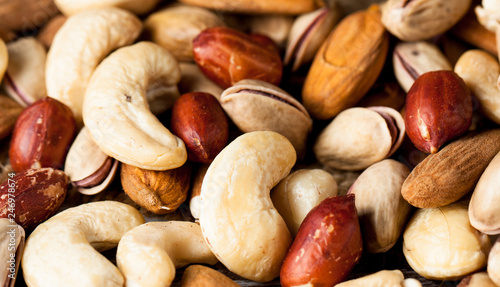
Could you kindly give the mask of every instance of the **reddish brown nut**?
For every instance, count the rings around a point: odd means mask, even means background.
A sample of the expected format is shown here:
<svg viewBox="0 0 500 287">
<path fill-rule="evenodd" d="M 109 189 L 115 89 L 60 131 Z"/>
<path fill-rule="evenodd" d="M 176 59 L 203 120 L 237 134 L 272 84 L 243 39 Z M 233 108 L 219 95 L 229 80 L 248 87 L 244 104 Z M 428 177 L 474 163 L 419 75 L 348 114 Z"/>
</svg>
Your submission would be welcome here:
<svg viewBox="0 0 500 287">
<path fill-rule="evenodd" d="M 47 50 L 49 49 L 55 36 L 57 32 L 60 28 L 65 22 L 67 18 L 67 17 L 61 14 L 59 14 L 48 21 L 40 30 L 37 36 L 37 38 L 44 46 Z"/>
<path fill-rule="evenodd" d="M 317 206 L 310 211 L 299 228 L 298 233 L 281 267 L 280 278 L 282 286 L 332 286 L 346 279 L 352 269 L 361 257 L 362 251 L 362 241 L 359 223 L 355 206 L 354 194 L 345 196 L 331 197 L 324 200 Z"/>
<path fill-rule="evenodd" d="M 193 92 L 182 95 L 174 104 L 172 110 L 171 126 L 170 130 L 176 135 L 183 140 L 186 146 L 188 154 L 188 159 L 195 162 L 210 163 L 221 150 L 226 146 L 228 138 L 228 122 L 227 117 L 217 99 L 210 94 L 202 92 Z"/>
<path fill-rule="evenodd" d="M 0 187 L 0 218 L 6 218 L 13 219 L 25 229 L 32 229 L 56 213 L 56 212 L 64 201 L 67 191 L 68 178 L 63 171 L 50 168 L 43 168 L 39 169 L 31 169 L 15 175 L 10 175 L 8 179 Z"/>
<path fill-rule="evenodd" d="M 436 153 L 442 145 L 466 132 L 471 124 L 473 108 L 471 92 L 461 77 L 452 71 L 446 71 L 442 70 L 424 73 L 416 80 L 408 92 L 406 100 L 405 113 L 405 122 L 407 134 L 410 139 L 417 148 L 428 153 Z"/>
<path fill-rule="evenodd" d="M 279 85 L 282 75 L 282 63 L 280 55 L 274 49 L 270 49 L 267 45 L 262 45 L 261 40 L 256 40 L 250 36 L 234 29 L 223 27 L 213 27 L 202 31 L 193 41 L 193 47 L 194 59 L 205 75 L 224 89 L 228 88 L 238 81 L 245 79 L 256 79 Z"/>
<path fill-rule="evenodd" d="M 61 169 L 64 163 L 66 155 L 76 133 L 76 125 L 74 117 L 70 109 L 62 103 L 52 98 L 45 98 L 34 103 L 23 111 L 18 118 L 14 128 L 9 151 L 9 155 L 13 170 L 17 172 L 21 172 L 31 168 L 50 167 Z"/>
</svg>

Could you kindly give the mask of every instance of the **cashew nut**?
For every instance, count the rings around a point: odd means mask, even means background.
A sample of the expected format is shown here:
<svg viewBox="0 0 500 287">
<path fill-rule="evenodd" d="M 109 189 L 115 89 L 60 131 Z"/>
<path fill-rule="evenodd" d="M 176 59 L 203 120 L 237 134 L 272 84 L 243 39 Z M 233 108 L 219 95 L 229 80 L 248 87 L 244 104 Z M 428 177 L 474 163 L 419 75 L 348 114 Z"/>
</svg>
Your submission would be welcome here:
<svg viewBox="0 0 500 287">
<path fill-rule="evenodd" d="M 149 222 L 135 228 L 124 235 L 118 246 L 117 255 L 117 265 L 125 277 L 127 287 L 136 286 L 162 287 L 170 285 L 174 279 L 177 268 L 183 267 L 191 263 L 195 263 L 216 264 L 218 261 L 204 241 L 199 225 L 191 222 L 173 221 L 166 222 Z"/>
<path fill-rule="evenodd" d="M 54 0 L 55 4 L 62 13 L 67 16 L 79 13 L 80 12 L 96 8 L 112 7 L 116 7 L 124 9 L 129 11 L 135 14 L 144 14 L 150 11 L 157 5 L 160 0 L 144 0 L 140 1 L 132 0 L 87 0 L 83 1 L 79 0 Z"/>
<path fill-rule="evenodd" d="M 69 17 L 54 37 L 53 43 L 47 54 L 46 71 L 46 83 L 48 95 L 62 102 L 71 108 L 77 123 L 82 124 L 82 107 L 83 99 L 88 82 L 99 62 L 112 51 L 122 46 L 131 44 L 141 32 L 142 24 L 136 16 L 127 11 L 117 8 L 105 8 L 101 9 L 91 10 Z"/>
<path fill-rule="evenodd" d="M 292 238 L 285 222 L 274 207 L 270 197 L 270 190 L 274 186 L 289 173 L 296 160 L 295 149 L 285 137 L 275 132 L 267 131 L 258 131 L 244 134 L 236 139 L 223 149 L 211 164 L 204 178 L 201 190 L 201 197 L 202 207 L 200 211 L 200 223 L 204 238 L 217 258 L 231 271 L 245 278 L 256 281 L 267 281 L 271 280 L 279 275 L 281 264 L 291 244 Z"/>
<path fill-rule="evenodd" d="M 101 286 L 123 286 L 124 278 L 119 269 L 98 252 L 116 247 L 122 236 L 131 229 L 144 223 L 144 219 L 138 210 L 126 204 L 113 201 L 103 201 L 85 204 L 65 210 L 51 218 L 37 227 L 27 240 L 22 261 L 22 266 L 24 278 L 28 286 L 66 286 L 90 286 L 94 287 Z"/>
<path fill-rule="evenodd" d="M 181 77 L 179 65 L 170 52 L 151 42 L 141 42 L 130 46 L 119 49 L 104 60 L 96 69 L 89 83 L 85 96 L 83 108 L 83 119 L 93 139 L 103 152 L 127 164 L 150 170 L 163 170 L 177 168 L 184 164 L 187 159 L 187 153 L 183 141 L 171 133 L 150 111 L 146 96 L 148 89 L 176 85 Z"/>
<path fill-rule="evenodd" d="M 1 38 L 0 41 L 0 81 L 2 81 L 4 75 L 7 68 L 8 62 L 8 51 L 5 43 Z"/>
</svg>

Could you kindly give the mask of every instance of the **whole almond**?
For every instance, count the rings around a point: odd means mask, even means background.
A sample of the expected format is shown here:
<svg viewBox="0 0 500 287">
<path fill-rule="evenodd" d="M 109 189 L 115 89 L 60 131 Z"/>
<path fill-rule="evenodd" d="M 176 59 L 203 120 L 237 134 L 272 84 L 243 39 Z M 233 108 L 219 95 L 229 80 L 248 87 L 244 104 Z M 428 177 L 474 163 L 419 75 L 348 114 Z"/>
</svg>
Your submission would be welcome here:
<svg viewBox="0 0 500 287">
<path fill-rule="evenodd" d="M 206 76 L 225 89 L 237 82 L 244 79 L 255 79 L 262 80 L 277 85 L 280 83 L 283 69 L 281 58 L 275 49 L 271 49 L 257 41 L 250 36 L 237 30 L 224 27 L 214 27 L 203 30 L 193 41 L 193 52 L 195 61 Z"/>
<path fill-rule="evenodd" d="M 13 170 L 17 172 L 21 172 L 33 168 L 47 167 L 60 168 L 63 166 L 66 155 L 76 133 L 76 125 L 75 120 L 71 111 L 67 106 L 55 99 L 47 97 L 34 103 L 23 111 L 16 122 L 13 133 L 9 151 L 9 155 Z"/>
<path fill-rule="evenodd" d="M 401 192 L 404 198 L 412 205 L 421 208 L 429 208 L 445 206 L 458 200 L 471 191 L 490 162 L 500 150 L 500 129 L 495 129 L 476 133 L 471 133 L 452 142 L 443 148 L 438 152 L 427 157 L 414 168 L 403 184 Z"/>
<path fill-rule="evenodd" d="M 170 131 L 183 140 L 186 145 L 189 160 L 204 163 L 210 163 L 221 150 L 226 146 L 228 139 L 228 133 L 229 133 L 227 116 L 216 98 L 210 94 L 202 92 L 193 92 L 182 95 L 175 103 L 172 108 L 172 114 Z"/>
<path fill-rule="evenodd" d="M 28 230 L 33 228 L 37 225 L 56 213 L 59 208 L 64 201 L 67 191 L 68 178 L 65 173 L 60 170 L 49 168 L 42 168 L 28 170 L 9 177 L 9 179 L 0 186 L 0 218 L 10 218 L 9 214 L 15 213 L 15 221 L 24 228 Z"/>
</svg>

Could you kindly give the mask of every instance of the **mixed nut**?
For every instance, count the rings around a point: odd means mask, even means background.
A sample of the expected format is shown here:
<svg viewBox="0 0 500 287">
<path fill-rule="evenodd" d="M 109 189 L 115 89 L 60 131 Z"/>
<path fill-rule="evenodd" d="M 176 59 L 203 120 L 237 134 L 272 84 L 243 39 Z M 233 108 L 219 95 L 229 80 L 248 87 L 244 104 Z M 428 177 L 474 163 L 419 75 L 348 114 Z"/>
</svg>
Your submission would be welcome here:
<svg viewBox="0 0 500 287">
<path fill-rule="evenodd" d="M 262 286 L 260 282 L 284 286 L 422 286 L 422 282 L 460 282 L 458 286 L 500 286 L 500 67 L 496 39 L 500 39 L 500 1 L 399 0 L 346 2 L 341 0 L 182 0 L 176 1 L 136 0 L 8 0 L 0 2 L 0 255 L 0 280 L 6 286 L 168 286 Z M 403 259 L 396 269 L 374 266 L 367 272 L 356 272 L 368 257 L 393 253 Z"/>
</svg>

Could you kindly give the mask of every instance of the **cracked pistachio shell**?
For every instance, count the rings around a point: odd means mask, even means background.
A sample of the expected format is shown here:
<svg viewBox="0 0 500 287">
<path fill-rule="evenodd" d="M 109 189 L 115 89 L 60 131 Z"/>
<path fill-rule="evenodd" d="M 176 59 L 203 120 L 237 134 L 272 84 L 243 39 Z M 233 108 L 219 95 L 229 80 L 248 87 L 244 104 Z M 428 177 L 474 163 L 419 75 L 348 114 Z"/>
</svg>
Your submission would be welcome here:
<svg viewBox="0 0 500 287">
<path fill-rule="evenodd" d="M 3 87 L 7 93 L 21 105 L 25 107 L 47 96 L 47 92 L 45 82 L 45 69 L 47 52 L 42 44 L 35 37 L 26 37 L 10 43 L 7 46 L 9 57 L 9 61 L 5 77 L 5 81 L 3 83 Z"/>
<path fill-rule="evenodd" d="M 469 50 L 463 54 L 458 60 L 455 66 L 454 70 L 464 81 L 471 91 L 479 101 L 481 111 L 491 120 L 500 125 L 500 99 L 499 88 L 497 84 L 500 74 L 500 66 L 497 59 L 496 59 L 488 53 L 481 50 Z"/>
<path fill-rule="evenodd" d="M 385 107 L 357 108 L 348 109 L 340 113 L 319 135 L 314 145 L 313 150 L 320 163 L 330 168 L 345 170 L 361 170 L 392 155 L 401 144 L 403 140 L 405 132 L 404 121 L 400 113 L 392 108 Z"/>
<path fill-rule="evenodd" d="M 228 115 L 240 130 L 244 132 L 259 131 L 273 131 L 281 134 L 287 138 L 293 145 L 299 157 L 305 153 L 306 147 L 307 137 L 312 127 L 312 121 L 307 111 L 302 104 L 286 92 L 276 86 L 266 82 L 258 80 L 250 80 L 246 79 L 239 82 L 224 91 L 221 96 L 221 105 Z"/>
<path fill-rule="evenodd" d="M 403 235 L 403 252 L 410 266 L 419 274 L 427 279 L 444 280 L 454 280 L 485 267 L 488 255 L 491 248 L 491 243 L 487 235 L 483 234 L 471 226 L 469 220 L 466 200 L 442 207 L 422 209 L 416 211 L 408 223 Z"/>
<path fill-rule="evenodd" d="M 500 189 L 500 152 L 492 160 L 482 174 L 475 188 L 470 201 L 469 210 L 469 216 L 472 226 L 486 234 L 500 234 L 500 205 L 498 204 L 500 201 L 500 193 L 498 192 Z"/>
<path fill-rule="evenodd" d="M 118 167 L 118 162 L 103 152 L 92 139 L 86 127 L 83 127 L 75 139 L 68 152 L 64 167 L 64 171 L 68 176 L 72 183 L 81 194 L 92 195 L 100 192 L 104 190 L 110 185 L 114 178 Z"/>
<path fill-rule="evenodd" d="M 144 21 L 144 30 L 151 40 L 169 51 L 180 61 L 184 61 L 188 62 L 193 61 L 193 46 L 192 41 L 200 32 L 210 27 L 225 26 L 221 19 L 214 13 L 206 9 L 200 7 L 186 6 L 175 6 L 168 7 L 152 14 Z"/>
<path fill-rule="evenodd" d="M 392 34 L 404 41 L 417 41 L 431 38 L 448 30 L 462 18 L 470 7 L 472 0 L 453 1 L 443 0 L 414 0 L 410 1 L 406 0 L 389 0 L 382 5 L 382 21 L 387 30 Z"/>
<path fill-rule="evenodd" d="M 2 258 L 0 266 L 0 285 L 7 287 L 14 287 L 16 280 L 21 259 L 23 254 L 25 242 L 25 230 L 13 221 L 8 218 L 0 218 L 0 258 Z M 14 274 L 14 277 L 8 276 Z"/>
<path fill-rule="evenodd" d="M 311 62 L 322 44 L 334 26 L 339 20 L 341 15 L 337 5 L 333 5 L 332 7 L 324 7 L 309 13 L 299 16 L 295 21 L 290 31 L 288 39 L 287 47 L 284 59 L 284 65 L 288 65 L 293 62 L 292 71 L 298 70 L 301 65 Z"/>
<path fill-rule="evenodd" d="M 411 206 L 401 195 L 401 188 L 404 181 L 411 171 L 403 164 L 391 159 L 385 159 L 368 167 L 358 178 L 354 183 L 349 192 L 355 194 L 355 202 L 364 242 L 363 247 L 370 253 L 377 253 L 386 252 L 395 245 L 402 232 L 410 214 Z"/>
<path fill-rule="evenodd" d="M 408 92 L 416 79 L 421 75 L 429 71 L 444 70 L 454 70 L 446 57 L 439 49 L 436 45 L 423 41 L 417 42 L 401 42 L 396 45 L 393 52 L 393 67 L 396 78 L 403 89 Z"/>
</svg>

